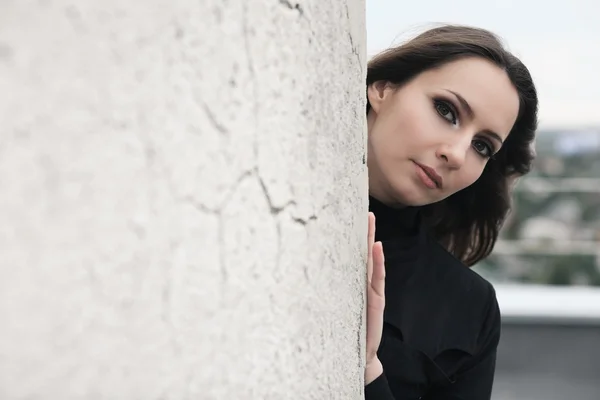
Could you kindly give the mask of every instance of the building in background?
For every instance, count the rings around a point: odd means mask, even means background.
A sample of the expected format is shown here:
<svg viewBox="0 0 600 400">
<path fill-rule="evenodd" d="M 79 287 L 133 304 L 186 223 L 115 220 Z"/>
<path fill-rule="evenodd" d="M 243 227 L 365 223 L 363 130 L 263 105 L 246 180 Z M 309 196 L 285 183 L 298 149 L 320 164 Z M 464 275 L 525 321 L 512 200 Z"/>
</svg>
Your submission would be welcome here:
<svg viewBox="0 0 600 400">
<path fill-rule="evenodd" d="M 600 286 L 600 127 L 580 130 L 540 130 L 536 145 L 537 157 L 533 171 L 519 182 L 515 191 L 513 210 L 502 232 L 501 237 L 491 257 L 476 267 L 477 271 L 497 282 L 514 282 L 555 285 L 582 285 Z"/>
</svg>

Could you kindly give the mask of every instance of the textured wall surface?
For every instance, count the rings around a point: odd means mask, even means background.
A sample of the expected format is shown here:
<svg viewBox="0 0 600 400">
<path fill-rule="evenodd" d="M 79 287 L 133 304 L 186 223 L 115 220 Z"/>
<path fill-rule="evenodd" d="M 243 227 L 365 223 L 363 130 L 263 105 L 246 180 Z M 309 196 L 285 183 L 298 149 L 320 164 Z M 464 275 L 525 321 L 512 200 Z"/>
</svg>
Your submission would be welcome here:
<svg viewBox="0 0 600 400">
<path fill-rule="evenodd" d="M 243 0 L 161 0 L 127 1 L 8 0 L 0 2 L 0 399 L 358 399 L 362 397 L 363 298 L 367 192 L 364 159 L 364 103 L 365 47 L 364 0 L 331 1 Z"/>
</svg>

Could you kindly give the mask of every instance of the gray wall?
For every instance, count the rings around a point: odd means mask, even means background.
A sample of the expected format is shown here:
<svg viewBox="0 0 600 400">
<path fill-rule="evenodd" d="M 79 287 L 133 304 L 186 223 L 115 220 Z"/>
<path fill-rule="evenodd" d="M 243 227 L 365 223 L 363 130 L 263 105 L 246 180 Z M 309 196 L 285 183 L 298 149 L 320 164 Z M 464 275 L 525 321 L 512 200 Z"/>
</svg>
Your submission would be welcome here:
<svg viewBox="0 0 600 400">
<path fill-rule="evenodd" d="M 250 1 L 198 0 L 91 1 L 0 1 L 0 319 L 0 399 L 358 399 L 362 397 L 363 296 L 367 198 L 364 102 L 365 54 L 364 1 Z"/>
</svg>

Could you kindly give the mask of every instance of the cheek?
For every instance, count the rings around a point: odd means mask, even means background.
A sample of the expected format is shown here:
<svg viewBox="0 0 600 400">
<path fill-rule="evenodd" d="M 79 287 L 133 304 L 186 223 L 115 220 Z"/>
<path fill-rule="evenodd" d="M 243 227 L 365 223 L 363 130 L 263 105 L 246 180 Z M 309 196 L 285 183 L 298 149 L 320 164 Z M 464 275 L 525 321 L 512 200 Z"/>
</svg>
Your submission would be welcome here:
<svg viewBox="0 0 600 400">
<path fill-rule="evenodd" d="M 476 182 L 481 176 L 485 167 L 485 163 L 478 160 L 474 160 L 466 169 L 464 166 L 460 172 L 460 176 L 456 183 L 456 191 L 462 190 Z"/>
<path fill-rule="evenodd" d="M 440 134 L 448 134 L 444 130 L 445 126 L 436 116 L 432 111 L 429 102 L 425 101 L 410 100 L 405 100 L 403 104 L 398 103 L 388 109 L 386 114 L 382 116 L 378 129 L 380 138 L 387 151 L 397 155 L 406 154 L 419 154 L 425 150 L 423 149 L 439 142 Z"/>
<path fill-rule="evenodd" d="M 449 134 L 454 134 L 452 127 L 437 114 L 433 110 L 433 106 L 426 102 L 422 102 L 418 108 L 413 111 L 410 116 L 406 118 L 405 123 L 406 129 L 412 141 L 416 144 L 428 147 L 445 142 Z"/>
</svg>

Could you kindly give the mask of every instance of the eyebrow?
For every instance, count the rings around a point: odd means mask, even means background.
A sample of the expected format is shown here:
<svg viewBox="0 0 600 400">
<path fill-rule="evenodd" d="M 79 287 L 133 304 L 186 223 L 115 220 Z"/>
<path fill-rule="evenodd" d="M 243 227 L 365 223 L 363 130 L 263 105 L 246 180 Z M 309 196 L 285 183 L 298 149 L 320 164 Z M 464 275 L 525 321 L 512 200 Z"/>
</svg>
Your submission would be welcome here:
<svg viewBox="0 0 600 400">
<path fill-rule="evenodd" d="M 462 107 L 466 112 L 471 119 L 475 116 L 474 112 L 469 103 L 459 94 L 449 89 L 444 89 L 448 92 L 455 96 L 458 101 Z M 496 140 L 502 145 L 503 141 L 500 135 L 493 131 L 487 129 L 482 131 L 482 133 L 486 134 L 492 138 Z"/>
</svg>

